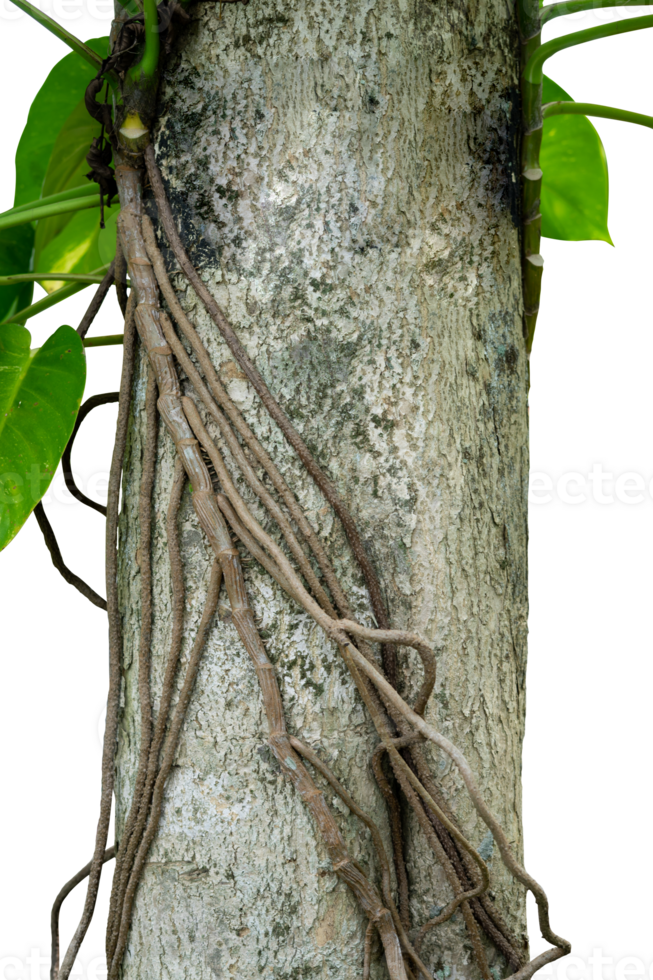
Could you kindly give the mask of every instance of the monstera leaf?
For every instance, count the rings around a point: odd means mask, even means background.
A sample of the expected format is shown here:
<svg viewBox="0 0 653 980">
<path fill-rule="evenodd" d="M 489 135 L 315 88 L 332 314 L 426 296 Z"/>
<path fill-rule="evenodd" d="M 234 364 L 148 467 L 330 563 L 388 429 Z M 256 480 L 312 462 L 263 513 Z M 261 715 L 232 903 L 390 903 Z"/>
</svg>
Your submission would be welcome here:
<svg viewBox="0 0 653 980">
<path fill-rule="evenodd" d="M 607 224 L 609 187 L 606 155 L 598 133 L 587 117 L 578 115 L 558 115 L 544 120 L 540 165 L 543 172 L 541 200 L 542 236 L 568 241 L 601 240 L 612 244 Z M 548 77 L 544 76 L 542 102 L 573 101 L 567 93 Z"/>
<path fill-rule="evenodd" d="M 6 546 L 18 532 L 49 486 L 72 431 L 83 394 L 86 375 L 86 364 L 83 344 L 78 334 L 70 326 L 61 326 L 40 349 L 30 350 L 31 335 L 26 328 L 17 324 L 0 325 L 0 550 Z"/>
</svg>

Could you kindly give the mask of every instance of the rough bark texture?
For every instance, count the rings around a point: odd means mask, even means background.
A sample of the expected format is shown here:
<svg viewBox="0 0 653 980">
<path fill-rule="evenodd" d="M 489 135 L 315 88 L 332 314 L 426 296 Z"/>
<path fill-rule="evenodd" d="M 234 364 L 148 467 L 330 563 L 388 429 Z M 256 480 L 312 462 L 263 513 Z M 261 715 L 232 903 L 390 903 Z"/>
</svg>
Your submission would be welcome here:
<svg viewBox="0 0 653 980">
<path fill-rule="evenodd" d="M 438 682 L 426 715 L 463 748 L 510 839 L 520 844 L 520 779 L 526 647 L 526 552 L 527 410 L 516 199 L 517 42 L 511 9 L 497 0 L 470 4 L 359 0 L 251 0 L 248 6 L 200 4 L 168 67 L 162 88 L 157 153 L 183 239 L 269 385 L 350 506 L 378 570 L 394 625 L 419 631 L 433 641 L 438 655 Z M 361 977 L 365 923 L 347 889 L 336 881 L 309 817 L 270 755 L 256 677 L 235 633 L 223 593 L 170 782 L 161 826 L 139 891 L 124 973 L 125 978 L 347 980 Z M 247 565 L 248 586 L 270 656 L 277 668 L 290 730 L 313 746 L 381 826 L 391 853 L 382 802 L 368 764 L 377 739 L 334 647 L 253 563 Z M 202 334 L 229 392 L 274 457 L 322 535 L 363 622 L 370 622 L 364 589 L 337 522 L 262 409 L 192 292 L 176 277 L 182 302 Z M 121 534 L 121 584 L 125 617 L 125 690 L 118 777 L 119 828 L 129 802 L 138 749 L 136 678 L 140 598 L 137 513 L 145 378 L 140 368 Z M 154 518 L 154 693 L 160 690 L 171 616 L 164 519 L 174 463 L 171 440 L 161 432 Z M 414 927 L 452 896 L 412 817 L 406 819 Z M 187 654 L 199 621 L 211 560 L 188 499 L 180 517 L 187 590 Z M 459 912 L 445 928 L 432 931 L 424 947 L 425 961 L 443 977 L 477 975 Z M 449 762 L 426 750 L 467 836 L 478 846 L 486 836 Z M 524 928 L 523 890 L 510 882 L 496 855 L 491 865 L 496 902 L 519 934 Z M 366 867 L 376 869 L 368 832 L 334 800 L 351 853 Z M 400 655 L 403 691 L 413 690 L 421 668 L 412 654 Z M 378 950 L 371 968 L 375 980 L 387 976 Z"/>
</svg>

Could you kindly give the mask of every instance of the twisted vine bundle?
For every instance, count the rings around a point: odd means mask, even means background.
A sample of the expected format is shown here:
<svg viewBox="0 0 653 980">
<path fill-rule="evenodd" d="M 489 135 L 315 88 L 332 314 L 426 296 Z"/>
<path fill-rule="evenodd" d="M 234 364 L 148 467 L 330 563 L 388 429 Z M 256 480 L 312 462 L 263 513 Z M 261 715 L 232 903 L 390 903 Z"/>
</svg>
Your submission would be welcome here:
<svg viewBox="0 0 653 980">
<path fill-rule="evenodd" d="M 110 643 L 110 682 L 102 770 L 101 807 L 93 859 L 59 894 L 53 910 L 52 980 L 67 980 L 94 911 L 102 864 L 114 854 L 106 849 L 113 786 L 119 709 L 121 642 L 117 586 L 117 524 L 120 480 L 129 416 L 137 332 L 149 359 L 145 440 L 139 504 L 142 617 L 138 659 L 138 692 L 140 707 L 140 752 L 131 808 L 115 851 L 116 863 L 105 944 L 111 980 L 118 976 L 128 938 L 134 900 L 148 852 L 157 832 L 167 779 L 222 583 L 231 603 L 232 619 L 257 675 L 269 727 L 269 744 L 281 768 L 306 804 L 326 845 L 334 873 L 350 887 L 369 923 L 365 938 L 363 977 L 369 977 L 372 938 L 378 931 L 391 980 L 432 976 L 419 954 L 425 934 L 461 909 L 482 980 L 492 980 L 483 938 L 494 945 L 512 969 L 511 980 L 528 980 L 538 969 L 568 952 L 571 945 L 550 930 L 546 894 L 518 863 L 499 824 L 486 805 L 464 755 L 422 717 L 435 682 L 435 657 L 429 645 L 411 632 L 391 630 L 378 579 L 364 549 L 353 518 L 262 379 L 224 315 L 192 266 L 177 232 L 151 145 L 143 156 L 163 230 L 180 267 L 267 410 L 340 519 L 366 582 L 377 630 L 358 624 L 323 546 L 292 491 L 226 391 L 195 328 L 185 314 L 170 283 L 151 222 L 143 211 L 143 157 L 121 153 L 115 171 L 121 201 L 119 257 L 116 264 L 125 314 L 124 357 L 107 511 L 107 603 Z M 313 750 L 287 732 L 279 686 L 255 623 L 232 533 L 283 589 L 335 642 L 381 740 L 370 763 L 388 809 L 398 901 L 393 899 L 391 868 L 379 830 Z M 461 774 L 474 807 L 491 832 L 510 874 L 535 895 L 542 934 L 553 946 L 529 963 L 488 894 L 489 872 L 483 859 L 462 833 L 427 764 L 422 747 L 429 740 L 449 756 Z M 172 587 L 173 624 L 158 716 L 153 725 L 150 684 L 151 600 L 151 513 L 159 416 L 172 437 L 178 454 L 166 522 Z M 193 507 L 215 556 L 205 605 L 176 704 L 172 702 L 184 631 L 184 587 L 176 518 L 187 478 L 191 482 Z M 401 821 L 401 799 L 413 809 L 430 850 L 444 870 L 453 899 L 410 938 L 409 895 Z M 382 872 L 380 889 L 349 854 L 336 820 L 305 762 L 323 778 L 371 834 Z M 234 479 L 201 414 L 200 408 L 217 426 L 242 477 L 277 524 L 292 558 L 264 531 L 237 490 Z M 88 874 L 89 882 L 83 915 L 59 969 L 58 910 L 66 894 Z M 422 660 L 424 679 L 412 707 L 397 693 L 396 645 L 412 647 Z M 182 395 L 176 364 L 187 376 L 193 397 Z M 257 477 L 252 460 L 262 466 L 277 496 Z M 133 289 L 124 303 L 125 267 Z M 382 646 L 382 667 L 378 664 L 372 643 Z M 160 306 L 163 295 L 170 317 Z M 387 756 L 392 776 L 383 767 Z"/>
</svg>

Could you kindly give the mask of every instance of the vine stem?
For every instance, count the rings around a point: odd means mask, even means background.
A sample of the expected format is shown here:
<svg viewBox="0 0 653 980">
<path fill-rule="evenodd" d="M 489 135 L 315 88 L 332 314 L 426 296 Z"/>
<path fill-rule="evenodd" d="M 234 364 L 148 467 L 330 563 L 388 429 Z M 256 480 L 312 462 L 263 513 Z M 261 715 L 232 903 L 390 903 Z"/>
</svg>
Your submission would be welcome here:
<svg viewBox="0 0 653 980">
<path fill-rule="evenodd" d="M 543 76 L 543 66 L 545 61 L 555 54 L 574 46 L 622 34 L 653 27 L 653 15 L 647 15 L 641 17 L 600 25 L 552 39 L 540 45 L 531 55 L 524 69 L 523 75 L 525 80 L 534 85 L 541 84 Z"/>
<path fill-rule="evenodd" d="M 63 559 L 55 534 L 44 510 L 42 502 L 38 502 L 33 512 L 42 533 L 46 545 L 50 553 L 53 565 L 68 584 L 73 586 L 93 604 L 102 610 L 107 611 L 107 602 L 82 579 L 68 568 Z"/>
<path fill-rule="evenodd" d="M 56 896 L 51 912 L 51 957 L 50 980 L 57 980 L 59 969 L 60 936 L 59 931 L 59 916 L 63 902 L 76 886 L 82 882 L 90 873 L 93 861 L 89 862 L 64 885 Z M 113 846 L 105 850 L 102 863 L 106 863 L 115 857 L 115 847 Z"/>
<path fill-rule="evenodd" d="M 33 304 L 16 313 L 10 318 L 3 321 L 3 325 L 14 323 L 24 324 L 26 320 L 31 318 L 41 312 L 54 306 L 87 287 L 90 284 L 86 282 L 80 283 L 74 282 L 66 285 L 55 291 Z M 94 278 L 99 272 L 104 276 L 107 267 L 104 266 L 90 273 Z"/>
<path fill-rule="evenodd" d="M 540 254 L 541 222 L 540 203 L 542 172 L 539 166 L 539 153 L 542 129 L 541 110 L 541 85 L 533 86 L 525 80 L 524 71 L 529 59 L 538 49 L 541 43 L 541 30 L 539 0 L 518 0 L 517 6 L 521 46 L 521 68 L 520 79 L 522 114 L 521 175 L 522 203 L 522 266 L 524 313 L 524 330 L 527 352 L 530 353 L 539 308 L 543 262 Z"/>
<path fill-rule="evenodd" d="M 562 7 L 568 6 L 578 10 L 599 8 L 599 3 L 583 5 L 586 0 L 575 0 L 567 4 L 553 4 L 558 10 L 555 14 L 539 10 L 538 0 L 518 0 L 517 7 L 521 44 L 522 147 L 521 162 L 522 192 L 522 265 L 524 300 L 524 333 L 528 363 L 528 393 L 532 390 L 533 379 L 532 358 L 540 312 L 546 262 L 542 252 L 542 216 L 540 210 L 542 186 L 542 171 L 540 165 L 540 151 L 544 119 L 542 108 L 542 84 L 546 62 L 555 55 L 590 42 L 646 30 L 653 27 L 653 16 L 648 14 L 633 20 L 619 20 L 609 24 L 599 24 L 543 41 L 543 26 L 554 16 L 562 16 Z M 643 113 L 632 113 L 603 106 L 595 115 L 600 118 L 601 109 L 609 114 L 602 117 L 648 126 Z M 559 108 L 557 112 L 591 114 L 580 109 Z M 581 105 L 571 102 L 564 105 Z M 547 114 L 554 116 L 555 110 Z"/>
<path fill-rule="evenodd" d="M 106 517 L 107 507 L 94 501 L 82 492 L 75 483 L 71 465 L 71 457 L 73 445 L 81 424 L 89 413 L 95 408 L 106 404 L 119 402 L 120 392 L 110 392 L 93 396 L 85 401 L 80 407 L 72 433 L 64 451 L 61 462 L 64 479 L 67 488 L 73 497 L 90 508 L 95 510 Z"/>
<path fill-rule="evenodd" d="M 597 104 L 585 103 L 579 103 L 571 101 L 558 101 L 543 105 L 542 110 L 543 119 L 565 114 L 591 116 L 636 124 L 649 128 L 653 128 L 653 116 L 637 113 L 630 111 Z"/>
<path fill-rule="evenodd" d="M 42 219 L 92 208 L 99 207 L 99 198 L 95 196 L 88 196 L 46 204 L 40 204 L 32 208 L 23 210 L 13 210 L 0 216 L 0 230 L 4 230 L 33 222 Z"/>
<path fill-rule="evenodd" d="M 448 739 L 409 707 L 375 667 L 345 638 L 347 652 L 359 670 L 366 674 L 379 691 L 399 710 L 415 729 L 449 756 L 459 770 L 475 808 L 490 831 L 499 849 L 504 863 L 513 876 L 532 892 L 537 902 L 540 927 L 543 937 L 557 947 L 546 951 L 513 975 L 512 980 L 526 980 L 544 965 L 568 953 L 571 948 L 570 943 L 553 932 L 549 923 L 547 898 L 541 887 L 515 859 L 503 830 L 482 797 L 470 766 L 462 752 Z"/>
<path fill-rule="evenodd" d="M 55 20 L 26 0 L 11 0 L 14 4 L 67 45 L 97 70 L 102 67 L 102 59 L 90 47 L 66 30 Z"/>
<path fill-rule="evenodd" d="M 64 191 L 15 206 L 0 214 L 0 217 L 4 217 L 36 208 L 41 206 L 69 200 L 95 196 L 99 198 L 99 187 L 95 184 L 84 184 Z"/>
</svg>

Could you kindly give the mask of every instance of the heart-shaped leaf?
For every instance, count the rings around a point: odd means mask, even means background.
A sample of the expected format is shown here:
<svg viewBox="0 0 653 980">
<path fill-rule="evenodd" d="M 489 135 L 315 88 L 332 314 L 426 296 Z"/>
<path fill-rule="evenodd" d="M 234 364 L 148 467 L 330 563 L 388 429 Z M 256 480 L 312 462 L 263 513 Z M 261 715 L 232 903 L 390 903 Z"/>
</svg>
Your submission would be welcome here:
<svg viewBox="0 0 653 980">
<path fill-rule="evenodd" d="M 607 224 L 609 189 L 607 161 L 603 145 L 595 128 L 585 115 L 556 115 L 544 121 L 540 163 L 543 174 L 541 200 L 542 236 L 567 241 L 600 240 L 612 243 Z M 542 102 L 573 101 L 567 93 L 548 77 L 544 76 Z"/>
<path fill-rule="evenodd" d="M 49 486 L 71 434 L 82 398 L 86 375 L 86 362 L 82 340 L 70 326 L 62 326 L 38 349 L 30 350 L 31 335 L 25 327 L 13 324 L 0 326 L 0 550 L 8 544 L 20 529 Z"/>
</svg>

